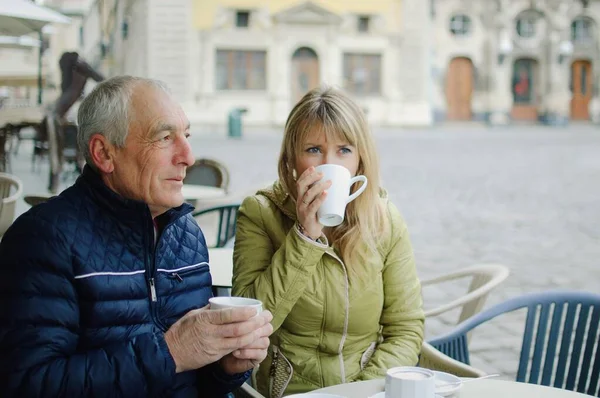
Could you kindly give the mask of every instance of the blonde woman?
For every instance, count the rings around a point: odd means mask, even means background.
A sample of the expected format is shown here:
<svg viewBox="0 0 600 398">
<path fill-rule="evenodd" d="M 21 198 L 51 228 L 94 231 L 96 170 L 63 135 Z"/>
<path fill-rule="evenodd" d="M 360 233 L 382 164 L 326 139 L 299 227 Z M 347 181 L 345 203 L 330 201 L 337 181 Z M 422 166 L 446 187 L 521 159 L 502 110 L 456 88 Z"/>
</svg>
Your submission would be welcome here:
<svg viewBox="0 0 600 398">
<path fill-rule="evenodd" d="M 257 389 L 271 398 L 342 383 L 383 377 L 389 367 L 417 364 L 422 341 L 424 324 L 420 286 L 405 222 L 380 186 L 379 165 L 374 143 L 363 114 L 356 104 L 340 90 L 330 87 L 321 87 L 308 92 L 293 109 L 287 120 L 279 162 L 279 180 L 272 186 L 244 200 L 238 218 L 234 255 L 233 295 L 259 298 L 274 315 L 272 323 L 274 330 L 267 359 L 261 364 L 257 374 Z M 322 227 L 315 214 L 326 196 L 330 181 L 319 182 L 322 176 L 314 170 L 316 166 L 328 163 L 343 165 L 354 175 L 363 174 L 369 179 L 366 190 L 347 206 L 345 222 L 335 228 Z"/>
</svg>

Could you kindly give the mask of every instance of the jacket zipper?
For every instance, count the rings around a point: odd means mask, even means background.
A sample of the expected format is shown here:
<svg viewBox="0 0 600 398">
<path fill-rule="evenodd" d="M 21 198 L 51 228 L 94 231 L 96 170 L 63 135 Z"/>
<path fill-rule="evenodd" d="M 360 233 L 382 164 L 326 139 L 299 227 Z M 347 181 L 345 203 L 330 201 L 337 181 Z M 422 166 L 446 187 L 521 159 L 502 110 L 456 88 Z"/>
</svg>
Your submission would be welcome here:
<svg viewBox="0 0 600 398">
<path fill-rule="evenodd" d="M 349 285 L 348 274 L 345 265 L 341 259 L 333 252 L 327 250 L 325 253 L 331 256 L 338 261 L 341 265 L 344 272 L 345 278 L 345 316 L 343 332 L 340 342 L 338 352 L 338 356 L 340 363 L 341 384 L 346 383 L 345 368 L 344 363 L 343 350 L 345 342 L 347 335 L 349 319 Z"/>
<path fill-rule="evenodd" d="M 151 314 L 154 322 L 164 333 L 168 328 L 160 320 L 158 314 L 158 310 L 156 286 L 154 277 L 156 273 L 156 252 L 163 234 L 169 226 L 170 227 L 180 217 L 176 217 L 163 227 L 161 235 L 156 239 L 152 239 L 150 242 L 146 242 L 146 248 L 147 252 L 145 257 L 146 267 L 145 267 L 149 277 L 148 282 L 150 293 Z M 148 225 L 148 218 L 145 217 L 146 230 L 150 229 L 150 235 L 154 238 L 155 234 L 154 225 Z M 148 237 L 148 233 L 144 234 L 146 240 Z M 149 220 L 152 220 L 151 215 Z"/>
<path fill-rule="evenodd" d="M 155 286 L 154 278 L 150 278 L 149 281 L 150 286 L 151 298 L 152 302 L 157 302 L 157 298 Z"/>
<path fill-rule="evenodd" d="M 150 301 L 152 319 L 157 327 L 164 332 L 168 329 L 166 327 L 160 320 L 158 314 L 158 308 L 155 278 L 154 279 L 155 271 L 156 248 L 158 245 L 154 243 L 154 239 L 149 241 L 146 241 L 146 268 L 149 276 L 148 281 L 151 303 Z M 149 225 L 146 217 L 146 228 L 147 232 L 144 234 L 147 240 L 148 236 L 148 231 L 150 228 L 151 234 L 150 234 L 153 238 L 155 233 L 153 225 Z"/>
</svg>

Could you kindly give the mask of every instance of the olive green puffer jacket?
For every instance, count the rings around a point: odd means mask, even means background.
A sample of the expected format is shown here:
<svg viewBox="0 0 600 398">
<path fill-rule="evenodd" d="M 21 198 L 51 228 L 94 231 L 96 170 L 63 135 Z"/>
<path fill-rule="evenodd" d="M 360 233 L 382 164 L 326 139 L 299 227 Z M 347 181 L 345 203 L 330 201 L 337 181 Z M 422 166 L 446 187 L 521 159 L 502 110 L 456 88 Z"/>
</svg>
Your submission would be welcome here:
<svg viewBox="0 0 600 398">
<path fill-rule="evenodd" d="M 260 366 L 257 375 L 257 389 L 269 398 L 309 391 L 326 386 L 355 381 L 384 377 L 386 370 L 392 367 L 413 365 L 417 363 L 423 337 L 424 321 L 420 283 L 417 276 L 413 254 L 406 226 L 397 209 L 384 196 L 392 226 L 386 236 L 381 236 L 379 253 L 370 257 L 365 264 L 344 264 L 335 248 L 328 246 L 324 237 L 318 242 L 311 241 L 299 232 L 296 223 L 295 203 L 278 182 L 271 187 L 243 200 L 238 217 L 234 254 L 233 295 L 257 298 L 273 313 L 273 332 L 268 356 Z"/>
</svg>

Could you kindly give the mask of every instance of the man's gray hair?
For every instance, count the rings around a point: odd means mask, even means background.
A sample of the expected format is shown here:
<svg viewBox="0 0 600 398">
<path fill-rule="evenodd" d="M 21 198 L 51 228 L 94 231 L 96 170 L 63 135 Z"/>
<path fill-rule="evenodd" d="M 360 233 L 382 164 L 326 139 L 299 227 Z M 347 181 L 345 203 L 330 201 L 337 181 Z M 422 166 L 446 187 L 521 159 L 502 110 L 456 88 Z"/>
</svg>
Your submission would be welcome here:
<svg viewBox="0 0 600 398">
<path fill-rule="evenodd" d="M 124 147 L 127 136 L 131 119 L 130 104 L 134 88 L 140 84 L 148 85 L 170 93 L 165 83 L 152 79 L 130 76 L 118 76 L 106 80 L 97 85 L 93 90 L 82 102 L 79 108 L 77 117 L 78 125 L 77 143 L 79 151 L 83 154 L 88 165 L 95 169 L 96 167 L 92 160 L 89 148 L 89 143 L 92 135 L 97 134 L 103 135 L 110 143 L 118 147 Z"/>
</svg>

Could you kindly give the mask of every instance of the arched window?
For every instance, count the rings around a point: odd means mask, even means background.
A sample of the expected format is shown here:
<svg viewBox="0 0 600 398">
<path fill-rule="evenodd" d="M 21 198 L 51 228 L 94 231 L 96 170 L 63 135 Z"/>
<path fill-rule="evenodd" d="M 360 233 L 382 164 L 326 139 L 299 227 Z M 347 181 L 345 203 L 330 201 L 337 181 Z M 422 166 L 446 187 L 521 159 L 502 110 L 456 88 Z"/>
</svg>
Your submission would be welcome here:
<svg viewBox="0 0 600 398">
<path fill-rule="evenodd" d="M 574 43 L 583 44 L 588 43 L 593 41 L 594 35 L 594 26 L 593 22 L 590 18 L 582 17 L 577 17 L 571 24 L 571 38 Z"/>
<path fill-rule="evenodd" d="M 523 38 L 530 38 L 535 37 L 538 32 L 538 28 L 540 17 L 539 11 L 532 10 L 528 10 L 523 12 L 517 17 L 516 22 L 516 31 L 519 36 Z"/>
<path fill-rule="evenodd" d="M 469 34 L 471 31 L 471 19 L 468 15 L 462 14 L 458 14 L 451 17 L 450 22 L 450 31 L 453 35 L 458 36 L 463 36 Z"/>
</svg>

